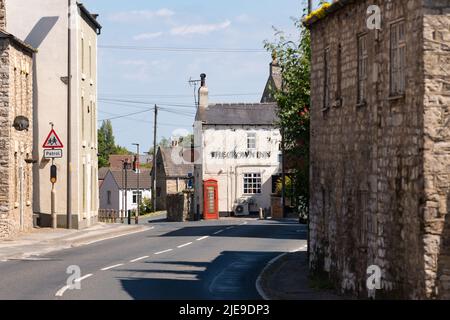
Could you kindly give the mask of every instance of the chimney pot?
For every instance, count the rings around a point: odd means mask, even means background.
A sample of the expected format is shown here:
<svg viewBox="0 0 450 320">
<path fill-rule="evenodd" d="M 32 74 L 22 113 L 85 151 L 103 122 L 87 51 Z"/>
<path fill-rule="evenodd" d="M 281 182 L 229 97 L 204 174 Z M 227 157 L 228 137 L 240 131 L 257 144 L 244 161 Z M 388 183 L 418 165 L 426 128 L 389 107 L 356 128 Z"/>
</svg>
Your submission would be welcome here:
<svg viewBox="0 0 450 320">
<path fill-rule="evenodd" d="M 203 73 L 200 75 L 201 81 L 201 87 L 204 87 L 206 84 L 206 75 L 207 74 Z"/>
</svg>

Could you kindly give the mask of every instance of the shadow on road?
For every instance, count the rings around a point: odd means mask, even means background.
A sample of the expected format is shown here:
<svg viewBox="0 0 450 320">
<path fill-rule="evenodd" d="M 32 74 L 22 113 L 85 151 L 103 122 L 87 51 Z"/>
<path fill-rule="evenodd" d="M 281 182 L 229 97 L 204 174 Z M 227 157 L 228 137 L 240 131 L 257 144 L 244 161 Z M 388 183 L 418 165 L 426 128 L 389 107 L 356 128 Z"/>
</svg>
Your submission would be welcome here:
<svg viewBox="0 0 450 320">
<path fill-rule="evenodd" d="M 122 287 L 133 299 L 142 300 L 151 300 L 155 299 L 166 300 L 250 300 L 261 299 L 255 287 L 256 279 L 268 261 L 282 253 L 279 252 L 223 251 L 218 257 L 211 262 L 169 261 L 157 261 L 147 262 L 147 269 L 127 269 L 122 271 L 139 273 L 142 277 L 124 278 L 120 279 Z"/>
<path fill-rule="evenodd" d="M 306 240 L 307 236 L 306 228 L 304 225 L 289 223 L 284 223 L 278 222 L 278 223 L 255 225 L 245 225 L 233 226 L 236 228 L 230 229 L 226 229 L 226 228 L 234 225 L 226 225 L 220 226 L 216 225 L 212 226 L 189 226 L 168 232 L 162 235 L 158 235 L 158 237 L 200 237 L 204 236 L 219 237 L 230 237 L 253 238 L 276 239 L 289 239 Z M 225 230 L 222 232 L 217 234 L 213 234 L 220 230 Z M 275 228 L 277 232 L 273 232 Z"/>
</svg>

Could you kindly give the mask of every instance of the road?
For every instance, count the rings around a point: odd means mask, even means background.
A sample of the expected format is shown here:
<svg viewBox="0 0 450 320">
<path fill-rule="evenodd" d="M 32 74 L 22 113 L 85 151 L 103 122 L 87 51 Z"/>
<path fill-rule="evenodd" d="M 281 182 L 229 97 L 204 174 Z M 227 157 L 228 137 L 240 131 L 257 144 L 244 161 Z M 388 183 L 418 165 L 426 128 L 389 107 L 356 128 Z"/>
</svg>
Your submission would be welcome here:
<svg viewBox="0 0 450 320">
<path fill-rule="evenodd" d="M 157 220 L 148 222 L 148 230 L 136 234 L 103 241 L 80 247 L 65 250 L 26 260 L 0 262 L 0 299 L 46 299 L 81 300 L 100 299 L 104 300 L 153 299 L 171 300 L 180 299 L 186 300 L 229 299 L 261 299 L 256 289 L 255 283 L 259 274 L 269 261 L 282 253 L 306 247 L 306 228 L 295 221 L 260 221 L 253 219 L 236 218 L 217 221 L 204 221 L 184 223 L 171 223 Z M 69 266 L 78 266 L 81 274 L 74 274 L 69 284 L 79 284 L 79 290 L 67 287 L 67 280 L 72 274 L 66 273 Z"/>
</svg>

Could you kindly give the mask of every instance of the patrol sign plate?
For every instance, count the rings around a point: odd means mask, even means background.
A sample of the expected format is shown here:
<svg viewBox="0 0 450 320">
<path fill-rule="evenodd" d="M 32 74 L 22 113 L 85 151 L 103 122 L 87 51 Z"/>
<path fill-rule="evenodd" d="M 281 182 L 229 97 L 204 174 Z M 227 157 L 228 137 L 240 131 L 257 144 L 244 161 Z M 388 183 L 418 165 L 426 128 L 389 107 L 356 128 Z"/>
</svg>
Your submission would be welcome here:
<svg viewBox="0 0 450 320">
<path fill-rule="evenodd" d="M 62 158 L 63 156 L 63 150 L 61 149 L 45 149 L 44 152 L 44 158 L 49 159 Z"/>
</svg>

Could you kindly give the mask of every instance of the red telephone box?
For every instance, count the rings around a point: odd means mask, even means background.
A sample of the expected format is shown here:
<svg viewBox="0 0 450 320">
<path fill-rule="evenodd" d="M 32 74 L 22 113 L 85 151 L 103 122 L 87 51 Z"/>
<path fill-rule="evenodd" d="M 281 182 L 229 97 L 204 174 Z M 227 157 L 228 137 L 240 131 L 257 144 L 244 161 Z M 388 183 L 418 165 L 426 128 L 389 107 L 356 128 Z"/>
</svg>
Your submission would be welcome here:
<svg viewBox="0 0 450 320">
<path fill-rule="evenodd" d="M 205 220 L 215 220 L 219 219 L 218 196 L 218 181 L 213 179 L 209 180 L 203 181 L 203 185 L 204 197 L 203 196 L 204 204 L 204 210 L 203 215 Z"/>
</svg>

